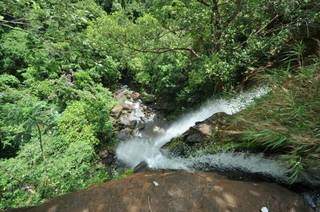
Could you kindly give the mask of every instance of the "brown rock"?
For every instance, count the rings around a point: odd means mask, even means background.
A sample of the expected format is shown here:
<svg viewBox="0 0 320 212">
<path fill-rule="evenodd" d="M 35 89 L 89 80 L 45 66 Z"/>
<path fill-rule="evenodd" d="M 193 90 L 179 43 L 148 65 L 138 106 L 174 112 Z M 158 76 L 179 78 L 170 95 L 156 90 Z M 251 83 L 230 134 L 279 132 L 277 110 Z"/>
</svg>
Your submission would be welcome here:
<svg viewBox="0 0 320 212">
<path fill-rule="evenodd" d="M 116 105 L 116 107 L 115 105 L 111 111 L 112 117 L 113 115 L 116 119 L 117 118 L 121 115 L 123 108 L 123 106 L 121 105 Z"/>
<path fill-rule="evenodd" d="M 133 124 L 130 119 L 129 116 L 129 114 L 124 114 L 126 115 L 122 115 L 119 119 L 119 123 L 125 126 L 129 126 L 133 125 Z"/>
<path fill-rule="evenodd" d="M 197 143 L 201 142 L 206 139 L 211 135 L 212 131 L 212 126 L 208 124 L 205 123 L 201 123 L 191 128 L 183 135 L 184 140 L 188 143 Z"/>
<path fill-rule="evenodd" d="M 133 131 L 133 130 L 127 127 L 128 128 L 125 128 L 119 131 L 117 135 L 117 138 L 120 140 L 128 140 L 132 137 Z"/>
<path fill-rule="evenodd" d="M 8 211 L 59 212 L 76 212 L 80 211 L 109 212 L 128 211 L 147 212 L 152 211 L 156 212 L 179 211 L 183 212 L 190 211 L 199 212 L 205 211 L 224 212 L 228 211 L 243 212 L 259 212 L 264 206 L 271 212 L 305 212 L 312 211 L 304 203 L 300 196 L 276 184 L 260 182 L 261 183 L 246 182 L 231 180 L 213 173 L 196 173 L 164 171 L 165 172 L 150 172 L 138 173 L 130 177 L 117 181 L 113 181 L 81 191 L 68 194 L 49 201 L 37 207 L 14 210 Z"/>
<path fill-rule="evenodd" d="M 114 98 L 120 102 L 122 102 L 126 100 L 127 98 L 126 93 L 122 92 L 118 92 L 120 93 L 116 93 L 114 97 Z"/>
<path fill-rule="evenodd" d="M 106 166 L 110 166 L 114 163 L 116 159 L 115 157 L 115 153 L 109 150 L 105 150 L 107 149 L 103 150 L 99 152 L 99 156 L 101 160 L 102 163 Z"/>
<path fill-rule="evenodd" d="M 140 93 L 136 92 L 134 92 L 131 94 L 131 98 L 134 100 L 138 100 L 140 97 L 141 96 Z"/>
<path fill-rule="evenodd" d="M 192 127 L 182 135 L 182 140 L 190 144 L 199 143 L 210 137 L 213 133 L 216 130 L 222 125 L 223 125 L 224 120 L 228 115 L 224 113 L 217 113 L 212 116 L 204 121 L 196 123 L 196 125 Z"/>
<path fill-rule="evenodd" d="M 134 103 L 127 101 L 126 102 L 122 104 L 123 108 L 123 109 L 128 110 L 133 110 L 134 108 Z"/>
<path fill-rule="evenodd" d="M 203 124 L 198 125 L 198 129 L 200 133 L 201 133 L 205 136 L 210 136 L 212 132 L 212 126 L 208 125 L 210 124 L 203 123 Z"/>
</svg>

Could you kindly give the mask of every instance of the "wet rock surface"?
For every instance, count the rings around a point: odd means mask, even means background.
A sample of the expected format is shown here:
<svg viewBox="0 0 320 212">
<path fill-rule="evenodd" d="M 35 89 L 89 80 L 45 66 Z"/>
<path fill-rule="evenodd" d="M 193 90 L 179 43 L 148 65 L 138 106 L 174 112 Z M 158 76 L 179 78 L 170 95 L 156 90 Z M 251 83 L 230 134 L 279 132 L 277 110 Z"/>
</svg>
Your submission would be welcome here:
<svg viewBox="0 0 320 212">
<path fill-rule="evenodd" d="M 192 127 L 180 137 L 186 142 L 190 144 L 192 144 L 202 142 L 212 136 L 214 132 L 218 130 L 221 125 L 225 124 L 225 117 L 230 116 L 225 113 L 221 112 L 222 113 L 217 113 L 212 116 L 204 121 L 196 123 L 196 125 Z"/>
<path fill-rule="evenodd" d="M 136 173 L 148 171 L 152 170 L 148 167 L 148 166 L 147 162 L 143 161 L 140 163 L 135 167 L 134 166 L 133 172 Z"/>
<path fill-rule="evenodd" d="M 184 133 L 180 136 L 173 139 L 164 146 L 162 147 L 175 155 L 184 156 L 188 156 L 189 153 L 193 151 L 192 148 L 198 149 L 202 146 L 204 146 L 208 143 L 206 142 L 215 135 L 217 135 L 221 128 L 225 127 L 227 123 L 227 119 L 232 116 L 225 113 L 221 112 L 213 115 L 209 118 L 201 122 L 197 122 L 195 126 L 191 127 Z"/>
<path fill-rule="evenodd" d="M 81 191 L 68 194 L 49 201 L 37 207 L 21 209 L 9 210 L 7 211 L 26 211 L 43 212 L 48 211 L 52 212 L 93 211 L 167 211 L 218 211 L 257 212 L 262 210 L 266 210 L 274 212 L 295 211 L 307 212 L 313 210 L 306 206 L 301 196 L 275 184 L 262 182 L 247 182 L 231 180 L 217 174 L 200 172 L 196 173 L 164 171 L 158 171 L 156 172 L 148 172 L 138 173 L 127 178 L 117 181 L 113 181 Z"/>
<path fill-rule="evenodd" d="M 113 151 L 105 149 L 106 150 L 101 150 L 98 155 L 99 155 L 100 159 L 101 157 L 101 162 L 106 166 L 110 166 L 116 162 L 116 157 Z"/>
</svg>

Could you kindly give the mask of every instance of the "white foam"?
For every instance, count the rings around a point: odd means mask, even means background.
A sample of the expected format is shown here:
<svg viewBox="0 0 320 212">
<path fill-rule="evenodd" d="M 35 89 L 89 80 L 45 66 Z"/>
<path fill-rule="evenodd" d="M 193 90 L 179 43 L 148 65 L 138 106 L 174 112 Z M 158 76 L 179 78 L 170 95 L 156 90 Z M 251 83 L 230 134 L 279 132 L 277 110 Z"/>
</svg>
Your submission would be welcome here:
<svg viewBox="0 0 320 212">
<path fill-rule="evenodd" d="M 287 181 L 288 168 L 275 161 L 270 159 L 264 158 L 262 154 L 258 154 L 234 153 L 218 153 L 213 155 L 207 155 L 186 159 L 190 161 L 190 165 L 195 166 L 201 166 L 202 164 L 207 167 L 219 170 L 240 170 L 246 173 L 251 173 L 268 175 L 272 177 L 283 181 Z"/>
</svg>

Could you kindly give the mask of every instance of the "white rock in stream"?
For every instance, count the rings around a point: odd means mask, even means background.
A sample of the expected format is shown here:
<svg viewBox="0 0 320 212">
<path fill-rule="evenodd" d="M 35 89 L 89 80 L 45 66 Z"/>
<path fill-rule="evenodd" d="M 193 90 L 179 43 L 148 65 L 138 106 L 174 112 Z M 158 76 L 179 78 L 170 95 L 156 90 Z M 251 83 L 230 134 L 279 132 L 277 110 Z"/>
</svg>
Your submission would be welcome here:
<svg viewBox="0 0 320 212">
<path fill-rule="evenodd" d="M 156 116 L 152 109 L 143 104 L 140 98 L 140 94 L 136 92 L 130 91 L 127 86 L 124 86 L 115 93 L 115 97 L 119 104 L 112 109 L 111 114 L 115 121 L 115 126 L 117 126 L 119 132 L 118 137 L 119 140 L 127 140 L 133 137 L 138 137 L 141 133 L 136 131 L 145 128 L 146 124 L 153 121 Z"/>
</svg>

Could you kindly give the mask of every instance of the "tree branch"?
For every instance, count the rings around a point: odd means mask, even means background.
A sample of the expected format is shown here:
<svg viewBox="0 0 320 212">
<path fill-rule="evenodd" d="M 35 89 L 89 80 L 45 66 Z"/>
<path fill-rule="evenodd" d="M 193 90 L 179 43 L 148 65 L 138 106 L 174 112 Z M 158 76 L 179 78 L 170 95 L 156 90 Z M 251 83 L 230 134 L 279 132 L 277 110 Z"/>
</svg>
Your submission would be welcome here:
<svg viewBox="0 0 320 212">
<path fill-rule="evenodd" d="M 221 20 L 219 8 L 218 0 L 212 0 L 211 7 L 211 18 L 210 22 L 211 26 L 211 46 L 212 44 L 211 51 L 212 53 L 216 51 L 220 48 L 220 43 L 219 45 L 220 38 L 222 34 L 221 29 Z"/>
<path fill-rule="evenodd" d="M 208 7 L 211 5 L 207 2 L 203 0 L 198 0 L 196 1 Z"/>
<path fill-rule="evenodd" d="M 115 43 L 121 47 L 129 49 L 136 52 L 152 53 L 157 54 L 161 54 L 169 52 L 178 51 L 186 51 L 190 53 L 192 55 L 197 58 L 201 57 L 200 56 L 195 50 L 190 47 L 163 47 L 148 49 L 142 49 L 136 48 L 127 44 L 124 44 L 123 41 L 117 40 L 120 38 L 113 38 L 115 39 Z M 129 43 L 128 41 L 125 43 Z M 111 38 L 111 35 L 110 36 Z"/>
<path fill-rule="evenodd" d="M 236 8 L 233 13 L 227 21 L 225 22 L 224 27 L 226 27 L 230 25 L 230 23 L 234 21 L 240 13 L 242 9 L 242 0 L 235 0 Z"/>
<path fill-rule="evenodd" d="M 42 137 L 42 133 L 40 127 L 38 123 L 36 123 L 36 125 L 38 132 L 38 137 L 40 145 L 40 149 L 42 154 L 43 160 L 45 161 L 44 151 L 43 146 Z"/>
<path fill-rule="evenodd" d="M 15 21 L 1 20 L 0 18 L 0 22 L 2 22 L 8 24 L 14 24 L 21 25 L 25 25 L 28 23 L 19 21 Z"/>
<path fill-rule="evenodd" d="M 276 15 L 267 23 L 259 29 L 258 30 L 251 33 L 245 41 L 241 43 L 241 45 L 246 44 L 244 43 L 248 42 L 249 38 L 250 40 L 252 36 L 257 35 L 259 34 L 271 24 L 279 17 L 279 14 Z"/>
<path fill-rule="evenodd" d="M 194 49 L 186 47 L 178 48 L 164 48 L 148 49 L 139 49 L 132 47 L 126 47 L 134 51 L 142 52 L 147 53 L 154 53 L 159 54 L 175 51 L 186 51 L 190 52 L 193 56 L 198 57 L 196 58 L 200 57 L 195 51 Z"/>
<path fill-rule="evenodd" d="M 186 33 L 192 30 L 187 30 L 187 27 L 182 27 L 174 29 L 170 29 L 170 27 L 163 26 L 163 28 L 167 30 L 168 31 L 166 31 L 162 34 L 159 35 L 158 39 L 162 38 L 162 37 L 166 36 L 166 35 L 171 33 L 178 36 L 179 37 L 183 36 L 181 34 Z M 180 34 L 179 36 L 178 33 L 180 33 Z"/>
</svg>

